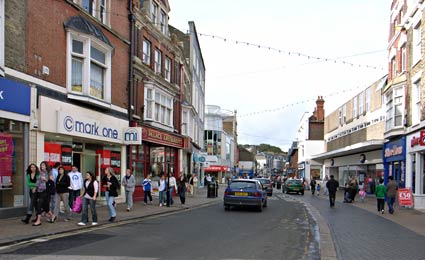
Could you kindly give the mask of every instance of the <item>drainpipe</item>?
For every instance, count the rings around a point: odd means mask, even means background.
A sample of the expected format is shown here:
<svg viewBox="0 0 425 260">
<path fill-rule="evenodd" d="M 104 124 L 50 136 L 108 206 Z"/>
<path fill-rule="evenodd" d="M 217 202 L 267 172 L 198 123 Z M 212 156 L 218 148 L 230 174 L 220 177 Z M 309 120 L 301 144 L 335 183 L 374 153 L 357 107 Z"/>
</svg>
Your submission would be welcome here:
<svg viewBox="0 0 425 260">
<path fill-rule="evenodd" d="M 134 42 L 134 37 L 135 17 L 133 11 L 133 9 L 132 0 L 128 0 L 128 6 L 130 14 L 128 16 L 129 21 L 130 25 L 130 47 L 129 66 L 128 81 L 127 85 L 128 89 L 128 116 L 129 126 L 132 126 L 132 110 L 133 112 L 132 106 L 133 92 L 132 88 L 133 80 L 133 72 L 134 46 L 133 48 Z M 130 157 L 131 159 L 130 152 L 131 152 L 130 145 L 127 145 L 126 150 L 127 148 L 127 162 L 126 164 L 127 168 L 130 168 Z"/>
</svg>

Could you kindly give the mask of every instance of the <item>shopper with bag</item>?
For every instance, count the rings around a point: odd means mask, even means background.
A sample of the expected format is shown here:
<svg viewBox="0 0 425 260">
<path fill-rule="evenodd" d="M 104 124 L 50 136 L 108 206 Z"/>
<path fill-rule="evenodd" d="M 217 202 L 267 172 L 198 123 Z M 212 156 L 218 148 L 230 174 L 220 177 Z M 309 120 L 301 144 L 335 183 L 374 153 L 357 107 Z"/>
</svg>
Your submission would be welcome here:
<svg viewBox="0 0 425 260">
<path fill-rule="evenodd" d="M 69 200 L 69 191 L 68 187 L 70 186 L 70 180 L 69 176 L 65 173 L 65 170 L 63 166 L 59 166 L 58 171 L 58 175 L 56 179 L 56 186 L 55 184 L 56 189 L 55 200 L 54 215 L 57 216 L 59 215 L 60 203 L 62 201 L 64 205 L 64 209 L 66 214 L 65 221 L 69 221 L 71 216 L 70 210 L 67 204 L 68 204 Z"/>
<path fill-rule="evenodd" d="M 92 225 L 96 225 L 98 224 L 96 208 L 96 201 L 99 188 L 99 185 L 95 178 L 95 176 L 92 172 L 88 171 L 86 173 L 86 178 L 84 182 L 84 193 L 79 197 L 83 199 L 82 212 L 81 222 L 77 223 L 79 224 L 77 225 L 84 226 L 88 223 L 88 207 L 89 205 L 91 210 L 92 216 Z"/>
</svg>

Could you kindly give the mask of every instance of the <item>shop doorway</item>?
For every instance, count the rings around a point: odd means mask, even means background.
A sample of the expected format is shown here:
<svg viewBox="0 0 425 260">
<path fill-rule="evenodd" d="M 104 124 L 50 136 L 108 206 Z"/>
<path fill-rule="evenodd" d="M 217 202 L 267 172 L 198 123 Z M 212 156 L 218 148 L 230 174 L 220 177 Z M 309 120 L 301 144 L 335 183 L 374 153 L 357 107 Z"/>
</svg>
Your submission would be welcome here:
<svg viewBox="0 0 425 260">
<path fill-rule="evenodd" d="M 101 159 L 99 154 L 97 154 L 93 151 L 88 151 L 84 152 L 73 152 L 72 156 L 73 160 L 72 165 L 73 165 L 77 166 L 80 172 L 82 173 L 83 179 L 85 179 L 85 175 L 87 171 L 94 173 L 98 182 L 100 187 L 102 186 L 101 179 Z M 100 188 L 99 191 L 100 193 Z"/>
</svg>

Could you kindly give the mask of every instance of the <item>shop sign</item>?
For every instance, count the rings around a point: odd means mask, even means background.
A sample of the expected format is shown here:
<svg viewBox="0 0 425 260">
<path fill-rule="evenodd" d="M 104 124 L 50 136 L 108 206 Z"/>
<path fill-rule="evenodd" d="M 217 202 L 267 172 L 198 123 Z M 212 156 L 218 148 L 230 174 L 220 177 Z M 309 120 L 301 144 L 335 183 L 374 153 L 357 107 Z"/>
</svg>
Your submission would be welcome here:
<svg viewBox="0 0 425 260">
<path fill-rule="evenodd" d="M 80 116 L 71 115 L 67 113 L 61 111 L 57 111 L 57 130 L 59 133 L 75 135 L 88 138 L 93 138 L 111 141 L 115 142 L 120 141 L 120 131 L 112 126 L 112 128 L 109 123 L 99 121 L 91 118 Z"/>
<path fill-rule="evenodd" d="M 403 147 L 395 145 L 391 148 L 386 148 L 385 151 L 385 155 L 384 155 L 386 158 L 398 155 L 402 155 L 403 153 Z"/>
<path fill-rule="evenodd" d="M 383 152 L 383 157 L 384 161 L 391 160 L 404 160 L 405 155 L 406 143 L 406 139 L 407 138 L 403 137 L 399 139 L 385 144 L 384 143 Z"/>
<path fill-rule="evenodd" d="M 44 161 L 46 161 L 47 162 L 49 166 L 53 167 L 56 162 L 60 162 L 61 160 L 61 144 L 51 143 L 45 142 L 44 145 Z"/>
<path fill-rule="evenodd" d="M 170 134 L 143 126 L 142 129 L 143 140 L 148 141 L 153 143 L 157 143 L 161 144 L 175 147 L 179 148 L 183 148 L 183 138 L 181 137 Z"/>
<path fill-rule="evenodd" d="M 411 188 L 399 188 L 398 191 L 398 197 L 399 205 L 402 206 L 413 206 L 413 199 L 412 192 Z"/>
<path fill-rule="evenodd" d="M 31 91 L 30 87 L 4 78 L 0 78 L 0 110 L 12 112 L 24 115 L 30 115 L 30 105 L 31 101 L 30 97 Z"/>
<path fill-rule="evenodd" d="M 142 131 L 141 127 L 127 127 L 129 128 L 124 128 L 123 133 L 123 139 L 124 137 L 123 143 L 127 145 L 141 145 L 142 143 Z"/>
<path fill-rule="evenodd" d="M 425 135 L 425 130 L 421 130 L 419 136 L 420 137 L 414 136 L 413 136 L 411 140 L 411 145 L 410 143 L 411 147 L 417 146 L 415 145 L 425 146 L 425 139 L 424 141 Z"/>
</svg>

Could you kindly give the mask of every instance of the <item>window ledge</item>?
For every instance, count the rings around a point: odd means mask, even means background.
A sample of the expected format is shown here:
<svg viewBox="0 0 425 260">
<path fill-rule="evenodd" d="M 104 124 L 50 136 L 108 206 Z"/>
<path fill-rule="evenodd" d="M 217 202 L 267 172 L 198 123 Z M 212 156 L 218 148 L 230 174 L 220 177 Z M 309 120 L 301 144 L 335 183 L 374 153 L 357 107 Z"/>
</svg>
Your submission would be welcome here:
<svg viewBox="0 0 425 260">
<path fill-rule="evenodd" d="M 67 97 L 70 99 L 77 100 L 83 102 L 99 107 L 106 109 L 111 109 L 111 104 L 101 100 L 93 98 L 89 96 L 80 95 L 76 94 L 68 93 Z"/>
</svg>

